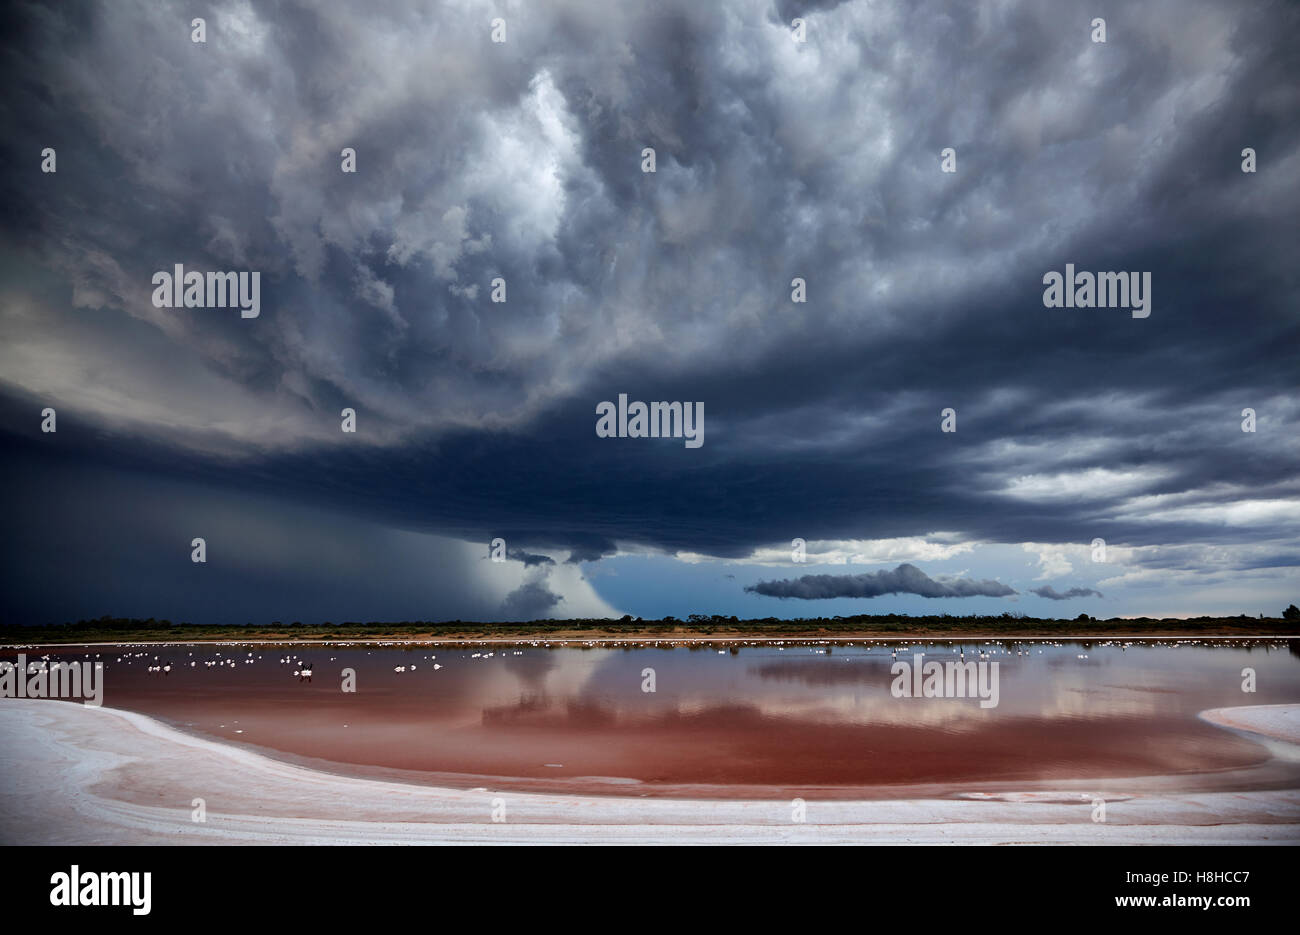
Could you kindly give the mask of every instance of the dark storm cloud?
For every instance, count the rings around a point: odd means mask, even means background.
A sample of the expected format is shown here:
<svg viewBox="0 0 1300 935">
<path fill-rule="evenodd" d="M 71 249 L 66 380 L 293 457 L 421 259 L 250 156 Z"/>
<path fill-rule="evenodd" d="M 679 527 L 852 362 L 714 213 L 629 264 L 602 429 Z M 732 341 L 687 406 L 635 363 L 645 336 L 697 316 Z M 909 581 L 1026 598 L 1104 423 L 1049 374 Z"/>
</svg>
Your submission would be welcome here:
<svg viewBox="0 0 1300 935">
<path fill-rule="evenodd" d="M 507 620 L 526 621 L 541 618 L 549 613 L 553 607 L 562 600 L 560 596 L 552 592 L 541 582 L 529 582 L 522 585 L 507 596 L 502 605 L 502 613 Z"/>
<path fill-rule="evenodd" d="M 1300 11 L 1286 3 L 1100 3 L 1084 17 L 1069 1 L 965 9 L 906 3 L 680 3 L 559 2 L 510 14 L 507 44 L 487 40 L 492 7 L 211 4 L 207 45 L 189 42 L 190 9 L 177 4 L 7 6 L 0 195 L 4 200 L 0 425 L 9 451 L 53 446 L 71 461 L 267 495 L 484 543 L 501 533 L 514 550 L 565 549 L 571 564 L 613 554 L 619 542 L 734 557 L 775 541 L 906 536 L 951 529 L 970 539 L 1160 547 L 1134 561 L 1221 568 L 1294 556 L 1300 469 L 1294 228 L 1300 96 L 1294 77 Z M 178 261 L 194 268 L 263 270 L 262 317 L 151 307 L 149 275 Z M 1070 262 L 1081 269 L 1152 271 L 1154 306 L 1146 321 L 1117 310 L 1044 309 L 1041 276 Z M 594 437 L 594 405 L 625 391 L 634 399 L 704 401 L 706 445 Z M 42 406 L 60 408 L 58 440 L 38 433 Z M 1108 18 L 1109 42 L 1088 42 L 1090 17 Z M 42 147 L 58 149 L 58 174 L 38 173 Z M 358 410 L 357 436 L 338 432 L 342 407 Z M 357 148 L 359 173 L 339 172 L 341 147 Z M 808 280 L 808 304 L 789 302 L 791 277 Z M 641 147 L 657 148 L 658 173 L 639 172 Z M 939 173 L 939 150 L 957 149 L 958 172 Z M 1260 172 L 1239 171 L 1243 146 L 1258 150 Z M 806 16 L 808 43 L 791 42 L 788 22 Z M 939 411 L 957 409 L 958 432 L 939 432 Z M 505 305 L 487 299 L 495 276 L 509 282 Z M 1239 431 L 1245 406 L 1258 410 L 1258 432 Z M 76 524 L 55 502 L 53 524 Z"/>
<path fill-rule="evenodd" d="M 1044 598 L 1056 601 L 1094 596 L 1099 598 L 1105 596 L 1100 592 L 1090 588 L 1071 587 L 1063 593 L 1056 591 L 1051 585 L 1030 589 L 1031 593 Z"/>
<path fill-rule="evenodd" d="M 506 557 L 510 559 L 523 562 L 524 566 L 551 565 L 555 564 L 554 560 L 547 555 L 529 553 L 520 549 L 506 548 Z"/>
<path fill-rule="evenodd" d="M 574 564 L 596 561 L 617 551 L 616 544 L 610 540 L 599 541 L 589 536 L 575 532 L 571 538 L 587 540 L 572 548 L 565 563 Z"/>
<path fill-rule="evenodd" d="M 809 600 L 839 598 L 871 598 L 889 594 L 914 594 L 929 598 L 953 598 L 983 596 L 998 597 L 1016 594 L 1013 589 L 997 581 L 959 579 L 936 581 L 911 564 L 904 563 L 894 569 L 851 575 L 806 575 L 796 579 L 765 581 L 746 587 L 746 591 L 768 596 Z"/>
<path fill-rule="evenodd" d="M 797 17 L 805 17 L 810 13 L 828 10 L 832 10 L 848 0 L 777 0 L 775 5 L 778 21 L 784 25 L 789 25 L 792 20 Z"/>
</svg>

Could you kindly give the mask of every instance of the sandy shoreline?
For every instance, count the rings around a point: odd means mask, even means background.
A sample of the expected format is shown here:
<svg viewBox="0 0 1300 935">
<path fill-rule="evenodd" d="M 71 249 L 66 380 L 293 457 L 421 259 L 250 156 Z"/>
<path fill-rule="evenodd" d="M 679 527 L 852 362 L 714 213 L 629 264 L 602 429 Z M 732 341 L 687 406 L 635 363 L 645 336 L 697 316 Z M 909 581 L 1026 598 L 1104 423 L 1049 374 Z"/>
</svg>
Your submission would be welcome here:
<svg viewBox="0 0 1300 935">
<path fill-rule="evenodd" d="M 599 843 L 622 844 L 827 843 L 1300 844 L 1300 790 L 1183 794 L 1106 794 L 1106 822 L 1094 822 L 1091 796 L 1078 790 L 1005 792 L 919 800 L 807 801 L 805 823 L 794 822 L 789 801 L 695 800 L 546 794 L 435 788 L 324 773 L 190 735 L 134 712 L 43 701 L 4 699 L 0 709 L 0 844 L 314 844 Z M 1256 731 L 1294 722 L 1299 706 L 1267 706 L 1276 710 L 1253 716 L 1250 708 L 1225 709 Z M 192 821 L 195 798 L 203 798 L 207 822 Z M 492 812 L 503 803 L 506 821 L 492 822 Z"/>
</svg>

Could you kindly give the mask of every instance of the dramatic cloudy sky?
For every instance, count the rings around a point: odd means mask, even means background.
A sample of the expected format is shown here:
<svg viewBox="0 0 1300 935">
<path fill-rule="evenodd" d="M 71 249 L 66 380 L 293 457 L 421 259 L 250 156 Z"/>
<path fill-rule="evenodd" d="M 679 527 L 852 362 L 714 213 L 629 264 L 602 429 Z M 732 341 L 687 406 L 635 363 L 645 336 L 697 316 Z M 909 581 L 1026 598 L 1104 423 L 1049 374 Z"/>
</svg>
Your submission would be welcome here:
<svg viewBox="0 0 1300 935">
<path fill-rule="evenodd" d="M 849 0 L 250 3 L 10 3 L 4 6 L 0 158 L 0 488 L 5 520 L 3 617 L 24 622 L 119 614 L 218 622 L 718 613 L 748 616 L 906 612 L 1149 615 L 1277 612 L 1300 596 L 1300 264 L 1300 7 L 1252 0 L 931 3 Z M 262 312 L 153 307 L 151 275 L 179 263 L 196 270 L 260 270 Z M 1042 276 L 1065 267 L 1152 273 L 1151 317 L 1116 309 L 1044 308 Z M 704 403 L 704 442 L 596 437 L 596 405 L 619 397 Z M 190 562 L 192 538 L 206 538 L 208 563 Z M 206 17 L 207 43 L 191 42 L 192 17 Z M 791 302 L 792 278 L 807 280 L 807 303 Z M 358 172 L 341 172 L 342 148 L 356 149 Z M 341 432 L 342 408 L 356 409 L 358 432 Z M 1107 42 L 1091 42 L 1093 16 L 1106 18 Z M 57 433 L 41 432 L 43 408 L 57 410 Z M 507 542 L 507 562 L 487 558 L 494 537 Z M 643 147 L 656 149 L 657 172 L 641 172 Z M 507 302 L 489 300 L 494 277 L 507 281 Z M 1243 148 L 1256 150 L 1258 172 L 1241 171 Z M 943 148 L 956 150 L 956 173 L 940 171 Z M 40 171 L 44 148 L 56 150 L 57 172 Z M 491 41 L 493 18 L 505 19 L 506 42 Z M 1257 432 L 1242 432 L 1244 408 L 1256 410 Z M 793 18 L 806 20 L 807 42 L 792 40 Z M 958 431 L 939 430 L 950 406 Z"/>
</svg>

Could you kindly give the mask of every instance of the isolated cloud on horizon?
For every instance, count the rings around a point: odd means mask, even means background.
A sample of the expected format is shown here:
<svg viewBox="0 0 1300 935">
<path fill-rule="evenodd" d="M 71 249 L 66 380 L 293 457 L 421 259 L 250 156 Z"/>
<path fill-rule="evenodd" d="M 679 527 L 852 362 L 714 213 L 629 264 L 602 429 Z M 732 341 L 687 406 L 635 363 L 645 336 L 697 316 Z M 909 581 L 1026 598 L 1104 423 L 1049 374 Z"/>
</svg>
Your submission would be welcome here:
<svg viewBox="0 0 1300 935">
<path fill-rule="evenodd" d="M 1094 589 L 1077 587 L 1071 587 L 1062 593 L 1056 591 L 1054 587 L 1047 585 L 1041 587 L 1029 589 L 1031 593 L 1050 600 L 1057 601 L 1094 596 L 1100 598 L 1105 597 L 1102 593 Z"/>
<path fill-rule="evenodd" d="M 894 569 L 851 575 L 806 575 L 799 578 L 759 582 L 745 587 L 745 591 L 773 597 L 810 600 L 840 598 L 872 598 L 890 594 L 914 594 L 929 598 L 957 598 L 981 596 L 1000 597 L 1016 594 L 1015 590 L 997 581 L 960 579 L 934 580 L 913 565 L 905 563 Z"/>
</svg>

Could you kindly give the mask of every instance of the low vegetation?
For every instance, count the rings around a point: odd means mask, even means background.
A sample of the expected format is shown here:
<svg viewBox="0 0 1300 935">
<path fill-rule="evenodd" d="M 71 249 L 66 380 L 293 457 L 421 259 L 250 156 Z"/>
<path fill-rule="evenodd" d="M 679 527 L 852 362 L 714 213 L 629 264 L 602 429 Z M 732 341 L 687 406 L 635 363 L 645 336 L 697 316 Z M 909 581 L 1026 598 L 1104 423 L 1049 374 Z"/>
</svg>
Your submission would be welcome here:
<svg viewBox="0 0 1300 935">
<path fill-rule="evenodd" d="M 274 621 L 267 624 L 219 625 L 149 619 L 104 617 L 54 625 L 0 624 L 0 641 L 10 644 L 41 644 L 104 642 L 273 640 L 286 642 L 336 640 L 405 640 L 613 638 L 642 639 L 736 638 L 969 637 L 1028 638 L 1080 636 L 1190 637 L 1283 635 L 1297 628 L 1294 618 L 1204 617 L 1187 619 L 1123 618 L 1098 619 L 1082 614 L 1070 620 L 1036 618 L 1007 613 L 997 616 L 950 616 L 865 615 L 787 619 L 768 618 L 752 619 L 694 614 L 686 618 L 550 619 L 527 622 L 489 623 L 464 621 L 338 622 L 307 623 Z"/>
</svg>

